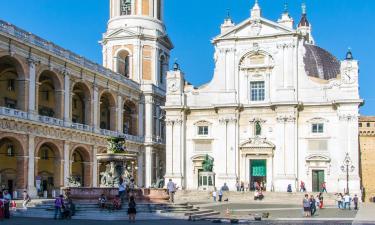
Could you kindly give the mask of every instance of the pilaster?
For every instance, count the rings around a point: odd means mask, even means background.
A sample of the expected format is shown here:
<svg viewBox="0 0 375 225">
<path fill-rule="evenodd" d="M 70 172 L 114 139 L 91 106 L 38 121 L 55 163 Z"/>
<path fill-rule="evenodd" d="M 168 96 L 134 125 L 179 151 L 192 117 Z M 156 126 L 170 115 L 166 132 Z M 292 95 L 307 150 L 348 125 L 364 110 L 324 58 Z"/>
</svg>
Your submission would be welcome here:
<svg viewBox="0 0 375 225">
<path fill-rule="evenodd" d="M 35 138 L 33 135 L 29 135 L 28 138 L 28 158 L 29 156 L 28 165 L 28 176 L 27 183 L 28 181 L 27 188 L 28 192 L 31 197 L 36 197 L 37 195 L 37 191 L 35 185 Z"/>
<path fill-rule="evenodd" d="M 64 158 L 63 163 L 64 161 L 63 170 L 63 183 L 66 188 L 68 185 L 68 179 L 66 178 L 70 177 L 71 164 L 70 159 L 70 143 L 66 141 L 64 143 L 64 150 L 63 148 L 64 154 Z"/>
</svg>

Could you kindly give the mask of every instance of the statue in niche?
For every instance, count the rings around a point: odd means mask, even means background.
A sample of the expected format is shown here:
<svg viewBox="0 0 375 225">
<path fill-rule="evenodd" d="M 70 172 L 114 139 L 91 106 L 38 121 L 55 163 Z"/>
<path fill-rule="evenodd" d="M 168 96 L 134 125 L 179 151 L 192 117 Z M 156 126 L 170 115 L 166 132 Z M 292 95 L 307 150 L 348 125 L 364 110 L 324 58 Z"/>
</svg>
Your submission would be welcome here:
<svg viewBox="0 0 375 225">
<path fill-rule="evenodd" d="M 260 123 L 260 121 L 256 121 L 255 124 L 255 134 L 256 136 L 260 136 L 261 134 L 262 129 Z"/>
<path fill-rule="evenodd" d="M 203 172 L 213 172 L 213 160 L 211 159 L 210 158 L 208 154 L 206 154 L 205 158 L 202 163 Z"/>
</svg>

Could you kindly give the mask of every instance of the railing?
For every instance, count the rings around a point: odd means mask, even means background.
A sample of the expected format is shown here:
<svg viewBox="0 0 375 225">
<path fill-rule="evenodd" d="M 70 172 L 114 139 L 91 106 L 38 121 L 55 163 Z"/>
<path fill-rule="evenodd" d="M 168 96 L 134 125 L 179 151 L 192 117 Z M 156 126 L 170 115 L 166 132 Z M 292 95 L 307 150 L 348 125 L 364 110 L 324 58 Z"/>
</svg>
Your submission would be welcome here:
<svg viewBox="0 0 375 225">
<path fill-rule="evenodd" d="M 0 19 L 0 31 L 12 36 L 17 39 L 35 46 L 39 47 L 56 55 L 62 58 L 66 59 L 75 63 L 79 65 L 84 68 L 94 71 L 105 76 L 122 82 L 136 89 L 140 89 L 140 85 L 118 73 L 116 73 L 98 64 L 76 54 L 55 44 L 22 29 Z"/>
<path fill-rule="evenodd" d="M 78 130 L 86 131 L 89 132 L 93 131 L 92 127 L 88 125 L 76 123 L 72 123 L 71 126 L 71 128 Z"/>
<path fill-rule="evenodd" d="M 97 131 L 92 127 L 88 125 L 76 123 L 73 123 L 69 125 L 64 123 L 64 121 L 60 119 L 44 116 L 32 114 L 20 110 L 3 107 L 0 107 L 0 115 L 1 115 L 18 118 L 22 119 L 27 120 L 35 121 L 52 125 L 63 127 L 70 128 L 87 132 L 96 133 L 106 136 L 116 137 L 119 136 L 124 137 L 129 141 L 140 143 L 144 143 L 144 137 L 140 136 L 136 136 L 114 131 L 103 129 L 99 129 L 101 130 Z"/>
<path fill-rule="evenodd" d="M 3 115 L 10 116 L 23 119 L 27 119 L 28 117 L 28 113 L 26 113 L 26 112 L 15 109 L 3 107 L 0 107 L 0 115 Z"/>
<path fill-rule="evenodd" d="M 64 126 L 64 121 L 60 119 L 44 116 L 42 116 L 38 115 L 38 121 L 40 122 L 49 124 L 59 126 Z"/>
</svg>

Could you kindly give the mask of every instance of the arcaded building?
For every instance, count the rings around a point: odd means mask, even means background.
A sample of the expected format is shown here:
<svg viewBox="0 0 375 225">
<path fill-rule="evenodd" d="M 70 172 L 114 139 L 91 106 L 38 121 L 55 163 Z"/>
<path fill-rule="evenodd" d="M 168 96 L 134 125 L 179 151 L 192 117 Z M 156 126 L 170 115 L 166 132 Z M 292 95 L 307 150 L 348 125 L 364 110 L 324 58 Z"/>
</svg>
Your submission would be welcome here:
<svg viewBox="0 0 375 225">
<path fill-rule="evenodd" d="M 138 186 L 150 186 L 164 173 L 165 151 L 163 114 L 161 108 L 165 101 L 165 75 L 168 68 L 169 53 L 173 46 L 168 37 L 163 22 L 163 0 L 148 1 L 136 0 L 110 0 L 110 17 L 107 30 L 101 42 L 103 49 L 103 66 L 89 60 L 5 21 L 0 22 L 0 187 L 20 192 L 27 189 L 32 196 L 47 191 L 49 196 L 56 190 L 68 185 L 68 178 L 72 177 L 85 187 L 97 187 L 100 174 L 105 168 L 96 159 L 96 154 L 106 152 L 107 137 L 126 136 L 128 152 L 134 153 L 134 157 L 128 159 L 127 169 L 136 179 Z"/>
</svg>

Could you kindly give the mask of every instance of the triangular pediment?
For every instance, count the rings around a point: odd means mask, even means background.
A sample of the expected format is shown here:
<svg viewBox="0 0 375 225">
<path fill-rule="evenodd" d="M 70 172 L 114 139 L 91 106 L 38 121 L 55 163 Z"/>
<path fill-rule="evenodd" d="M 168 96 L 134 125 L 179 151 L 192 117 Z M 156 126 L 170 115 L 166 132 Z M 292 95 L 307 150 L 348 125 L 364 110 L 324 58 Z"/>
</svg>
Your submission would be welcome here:
<svg viewBox="0 0 375 225">
<path fill-rule="evenodd" d="M 265 138 L 257 137 L 253 137 L 255 138 L 251 138 L 244 142 L 240 145 L 240 148 L 244 149 L 247 148 L 267 148 L 274 149 L 275 147 L 276 146 Z"/>
<path fill-rule="evenodd" d="M 240 38 L 246 38 L 257 37 L 277 35 L 284 34 L 294 34 L 295 30 L 264 18 L 256 19 L 252 19 L 250 18 L 246 20 L 214 38 L 214 42 L 215 41 L 223 39 Z"/>
<path fill-rule="evenodd" d="M 122 37 L 130 37 L 139 36 L 140 34 L 130 30 L 128 29 L 121 28 L 114 30 L 109 33 L 105 35 L 105 39 L 115 38 Z"/>
</svg>

